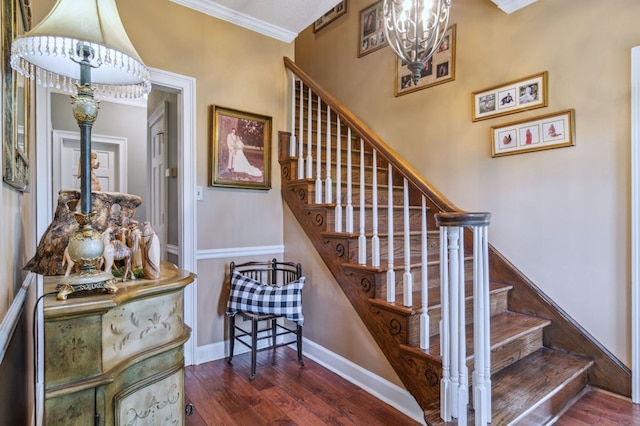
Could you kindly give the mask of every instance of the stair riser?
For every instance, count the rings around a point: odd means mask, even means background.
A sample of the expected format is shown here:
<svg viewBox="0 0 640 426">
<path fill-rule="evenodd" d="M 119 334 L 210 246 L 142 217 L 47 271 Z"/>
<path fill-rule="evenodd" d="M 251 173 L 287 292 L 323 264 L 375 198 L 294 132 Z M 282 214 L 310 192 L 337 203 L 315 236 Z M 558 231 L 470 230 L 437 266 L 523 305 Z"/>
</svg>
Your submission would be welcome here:
<svg viewBox="0 0 640 426">
<path fill-rule="evenodd" d="M 411 207 L 409 211 L 410 231 L 421 231 L 422 213 L 420 208 Z M 399 208 L 393 210 L 393 215 L 394 233 L 403 231 L 404 225 L 404 212 Z M 388 217 L 386 210 L 378 209 L 378 233 L 388 233 Z M 373 228 L 372 220 L 373 214 L 373 210 L 369 207 L 364 210 L 364 214 L 365 233 L 373 233 Z M 357 205 L 352 205 L 353 211 L 353 232 L 357 234 L 360 230 L 360 209 Z M 331 208 L 327 215 L 327 219 L 328 231 L 333 231 L 335 224 L 335 210 Z M 347 205 L 342 204 L 343 231 L 346 231 Z"/>
<path fill-rule="evenodd" d="M 495 315 L 507 311 L 507 302 L 508 296 L 507 292 L 499 292 L 490 294 L 490 314 Z M 430 307 L 428 312 L 430 325 L 429 336 L 435 336 L 439 334 L 439 330 L 442 312 L 439 304 L 437 307 Z M 420 324 L 419 315 L 411 316 L 409 324 L 408 345 L 419 344 L 420 328 Z M 465 323 L 470 325 L 473 321 L 473 299 L 468 296 L 465 305 Z"/>
<path fill-rule="evenodd" d="M 427 268 L 428 282 L 428 288 L 439 288 L 440 284 L 440 275 L 441 271 L 440 264 L 436 262 L 428 264 Z M 417 261 L 418 265 L 414 265 L 410 269 L 412 277 L 412 292 L 420 291 L 422 287 L 422 267 L 419 263 L 419 258 Z M 395 272 L 396 299 L 401 299 L 404 292 L 403 286 L 404 282 L 404 268 L 396 265 Z M 387 294 L 387 281 L 386 274 L 379 277 L 376 281 L 376 294 Z M 465 261 L 465 280 L 471 280 L 473 276 L 473 266 L 471 261 Z M 381 262 L 381 267 L 388 268 L 386 263 Z"/>
</svg>

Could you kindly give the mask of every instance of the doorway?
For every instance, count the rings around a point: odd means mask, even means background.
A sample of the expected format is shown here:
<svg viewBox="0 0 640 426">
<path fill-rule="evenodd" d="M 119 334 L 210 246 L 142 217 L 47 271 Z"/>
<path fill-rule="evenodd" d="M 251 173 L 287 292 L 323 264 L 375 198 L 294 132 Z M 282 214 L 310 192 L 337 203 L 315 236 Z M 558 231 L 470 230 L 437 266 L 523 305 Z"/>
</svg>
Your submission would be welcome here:
<svg viewBox="0 0 640 426">
<path fill-rule="evenodd" d="M 154 90 L 166 91 L 176 94 L 177 103 L 176 116 L 176 132 L 179 149 L 177 149 L 176 185 L 178 194 L 177 213 L 178 241 L 177 250 L 179 267 L 196 273 L 196 234 L 195 175 L 196 171 L 195 152 L 196 119 L 195 114 L 195 78 L 156 69 L 150 68 L 151 78 Z M 52 124 L 52 92 L 48 89 L 38 85 L 36 89 L 36 114 L 39 118 L 36 129 L 36 150 L 34 158 L 37 186 L 35 186 L 36 202 L 39 207 L 36 217 L 36 234 L 38 239 L 42 236 L 53 219 L 54 207 L 57 201 L 53 195 L 53 180 L 51 171 L 53 162 Z M 195 360 L 197 325 L 196 299 L 197 281 L 186 287 L 184 297 L 184 307 L 185 323 L 192 328 L 191 338 L 184 344 L 185 365 L 191 365 Z M 42 296 L 42 277 L 39 278 L 37 297 Z M 42 391 L 43 377 L 37 377 L 40 395 Z M 44 361 L 42 349 L 37 355 L 40 364 Z M 63 112 L 72 117 L 71 109 L 67 106 Z M 130 192 L 133 183 L 129 175 L 128 187 Z M 39 348 L 42 348 L 42 336 L 38 336 Z M 146 134 L 146 118 L 141 124 Z M 40 308 L 39 317 L 43 314 Z"/>
</svg>

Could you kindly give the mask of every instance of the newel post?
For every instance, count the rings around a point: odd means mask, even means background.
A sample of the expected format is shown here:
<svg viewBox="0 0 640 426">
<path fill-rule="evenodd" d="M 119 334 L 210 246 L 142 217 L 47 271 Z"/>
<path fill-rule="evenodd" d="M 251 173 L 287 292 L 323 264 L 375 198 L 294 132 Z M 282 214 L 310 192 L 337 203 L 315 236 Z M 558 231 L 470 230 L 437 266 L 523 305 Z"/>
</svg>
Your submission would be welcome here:
<svg viewBox="0 0 640 426">
<path fill-rule="evenodd" d="M 474 367 L 472 383 L 473 405 L 475 409 L 475 426 L 491 423 L 490 331 L 489 275 L 488 270 L 488 230 L 490 213 L 444 212 L 435 215 L 436 224 L 440 229 L 440 249 L 442 318 L 440 326 L 443 375 L 441 386 L 441 418 L 447 422 L 456 417 L 459 424 L 467 424 L 468 384 L 468 373 L 466 363 L 465 308 L 465 257 L 464 228 L 471 228 L 473 235 L 473 287 Z"/>
</svg>

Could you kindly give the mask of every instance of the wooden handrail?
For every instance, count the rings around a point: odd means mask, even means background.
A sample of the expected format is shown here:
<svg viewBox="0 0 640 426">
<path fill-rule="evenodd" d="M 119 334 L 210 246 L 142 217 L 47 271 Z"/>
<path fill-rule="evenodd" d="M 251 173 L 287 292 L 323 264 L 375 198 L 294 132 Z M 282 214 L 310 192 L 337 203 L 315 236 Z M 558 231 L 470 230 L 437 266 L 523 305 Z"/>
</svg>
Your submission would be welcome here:
<svg viewBox="0 0 640 426">
<path fill-rule="evenodd" d="M 311 88 L 314 93 L 322 98 L 323 102 L 330 106 L 332 111 L 339 115 L 342 121 L 349 127 L 356 132 L 358 136 L 371 145 L 388 161 L 393 165 L 395 170 L 410 181 L 437 206 L 443 211 L 454 212 L 463 212 L 441 193 L 409 164 L 405 161 L 391 148 L 383 141 L 367 126 L 354 115 L 340 102 L 302 70 L 288 57 L 284 57 L 284 66 L 300 79 L 307 87 Z"/>
</svg>

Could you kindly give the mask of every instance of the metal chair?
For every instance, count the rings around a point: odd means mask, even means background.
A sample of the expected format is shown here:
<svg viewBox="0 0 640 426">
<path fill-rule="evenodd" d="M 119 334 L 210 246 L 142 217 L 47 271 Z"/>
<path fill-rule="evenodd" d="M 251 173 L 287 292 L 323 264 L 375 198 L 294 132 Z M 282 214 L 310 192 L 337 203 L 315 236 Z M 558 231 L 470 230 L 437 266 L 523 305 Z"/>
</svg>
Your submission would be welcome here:
<svg viewBox="0 0 640 426">
<path fill-rule="evenodd" d="M 302 269 L 300 263 L 286 262 L 278 262 L 275 258 L 265 262 L 230 263 L 230 294 L 227 306 L 227 315 L 229 319 L 230 354 L 228 360 L 230 364 L 234 355 L 235 340 L 251 349 L 251 369 L 250 380 L 254 379 L 256 372 L 256 362 L 257 352 L 290 345 L 296 342 L 299 365 L 305 365 L 302 356 L 302 332 L 303 322 L 301 294 L 305 279 L 302 275 Z M 250 330 L 243 328 L 236 324 L 237 314 L 245 321 L 249 321 Z M 295 328 L 288 327 L 280 318 L 285 318 L 294 322 Z M 260 345 L 263 340 L 266 344 Z"/>
</svg>

